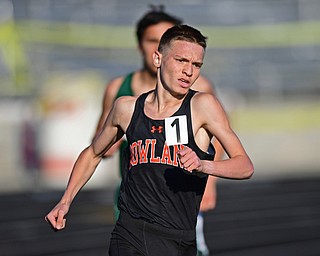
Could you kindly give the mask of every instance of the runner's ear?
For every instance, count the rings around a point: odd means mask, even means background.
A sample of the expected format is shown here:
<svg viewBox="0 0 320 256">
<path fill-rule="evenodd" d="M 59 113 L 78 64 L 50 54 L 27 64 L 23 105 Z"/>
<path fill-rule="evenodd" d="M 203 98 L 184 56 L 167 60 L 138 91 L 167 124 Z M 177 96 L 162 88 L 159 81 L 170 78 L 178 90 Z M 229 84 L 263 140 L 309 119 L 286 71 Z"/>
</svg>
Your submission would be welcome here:
<svg viewBox="0 0 320 256">
<path fill-rule="evenodd" d="M 155 53 L 154 51 L 153 58 L 154 64 L 156 67 L 160 67 L 160 61 L 161 55 L 157 50 Z"/>
</svg>

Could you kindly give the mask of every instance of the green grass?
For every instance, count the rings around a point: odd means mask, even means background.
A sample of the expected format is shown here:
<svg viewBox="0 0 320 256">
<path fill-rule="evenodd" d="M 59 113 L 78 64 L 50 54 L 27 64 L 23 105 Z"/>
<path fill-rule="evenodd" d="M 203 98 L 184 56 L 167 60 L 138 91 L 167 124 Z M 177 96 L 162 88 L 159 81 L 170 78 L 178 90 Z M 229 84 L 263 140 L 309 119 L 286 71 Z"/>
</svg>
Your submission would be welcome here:
<svg viewBox="0 0 320 256">
<path fill-rule="evenodd" d="M 210 48 L 220 47 L 227 48 L 245 48 L 268 47 L 277 47 L 307 45 L 320 45 L 320 21 L 307 21 L 305 22 L 298 22 L 274 24 L 268 24 L 241 26 L 213 26 L 199 27 L 203 34 L 209 37 L 208 46 Z M 26 21 L 21 21 L 17 22 L 17 27 L 21 38 L 24 42 L 35 43 L 53 44 L 71 46 L 101 48 L 136 48 L 136 42 L 134 32 L 134 28 L 130 26 L 119 26 L 84 24 L 78 23 L 48 22 L 36 20 L 30 20 Z"/>
<path fill-rule="evenodd" d="M 231 113 L 230 117 L 232 122 L 236 129 L 240 131 L 251 132 L 257 131 L 280 132 L 294 132 L 310 130 L 311 131 L 316 131 L 320 132 L 320 103 L 311 103 L 302 105 L 298 104 L 295 106 L 289 105 L 291 106 L 286 105 L 280 106 L 276 108 L 261 108 L 251 108 L 238 110 Z"/>
</svg>

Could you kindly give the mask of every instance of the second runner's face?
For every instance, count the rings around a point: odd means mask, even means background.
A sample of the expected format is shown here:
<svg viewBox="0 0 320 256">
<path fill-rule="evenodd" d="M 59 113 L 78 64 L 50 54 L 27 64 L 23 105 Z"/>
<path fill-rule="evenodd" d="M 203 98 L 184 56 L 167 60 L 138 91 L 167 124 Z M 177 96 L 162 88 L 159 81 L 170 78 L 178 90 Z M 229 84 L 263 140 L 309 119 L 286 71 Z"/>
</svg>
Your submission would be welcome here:
<svg viewBox="0 0 320 256">
<path fill-rule="evenodd" d="M 144 68 L 148 70 L 153 76 L 156 76 L 157 70 L 157 69 L 153 64 L 153 56 L 154 52 L 158 49 L 158 47 L 161 37 L 165 31 L 173 26 L 173 24 L 168 22 L 160 22 L 160 23 L 148 27 L 144 32 L 142 40 L 140 45 L 139 48 L 142 55 L 144 64 Z"/>
<path fill-rule="evenodd" d="M 195 43 L 180 40 L 172 41 L 168 48 L 164 50 L 163 55 L 158 52 L 154 55 L 155 63 L 159 63 L 160 71 L 160 79 L 163 86 L 174 94 L 185 94 L 190 88 L 196 80 L 200 75 L 200 71 L 203 64 L 204 54 L 205 52 L 203 47 Z"/>
</svg>

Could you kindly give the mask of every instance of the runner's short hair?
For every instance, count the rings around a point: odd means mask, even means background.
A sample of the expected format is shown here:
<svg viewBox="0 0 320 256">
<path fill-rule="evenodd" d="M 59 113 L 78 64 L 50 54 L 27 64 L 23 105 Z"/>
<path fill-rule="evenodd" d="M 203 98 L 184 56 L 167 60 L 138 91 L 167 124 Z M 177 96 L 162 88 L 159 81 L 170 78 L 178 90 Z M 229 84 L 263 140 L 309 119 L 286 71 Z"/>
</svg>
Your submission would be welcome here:
<svg viewBox="0 0 320 256">
<path fill-rule="evenodd" d="M 168 29 L 162 36 L 158 47 L 158 51 L 162 53 L 163 53 L 165 49 L 169 46 L 172 41 L 180 40 L 198 44 L 198 45 L 202 46 L 205 50 L 207 45 L 206 40 L 207 42 L 207 37 L 203 36 L 200 31 L 188 25 L 177 25 Z"/>
</svg>

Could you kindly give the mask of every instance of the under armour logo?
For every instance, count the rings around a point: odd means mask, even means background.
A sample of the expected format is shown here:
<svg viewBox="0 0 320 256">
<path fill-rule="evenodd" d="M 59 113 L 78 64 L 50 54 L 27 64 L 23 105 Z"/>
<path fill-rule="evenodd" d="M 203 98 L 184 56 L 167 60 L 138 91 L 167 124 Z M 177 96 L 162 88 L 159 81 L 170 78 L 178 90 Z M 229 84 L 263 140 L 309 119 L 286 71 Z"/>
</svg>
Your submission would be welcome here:
<svg viewBox="0 0 320 256">
<path fill-rule="evenodd" d="M 150 130 L 153 134 L 156 130 L 157 131 L 160 133 L 162 133 L 163 127 L 164 126 L 155 127 L 157 126 L 152 126 L 152 129 Z"/>
</svg>

